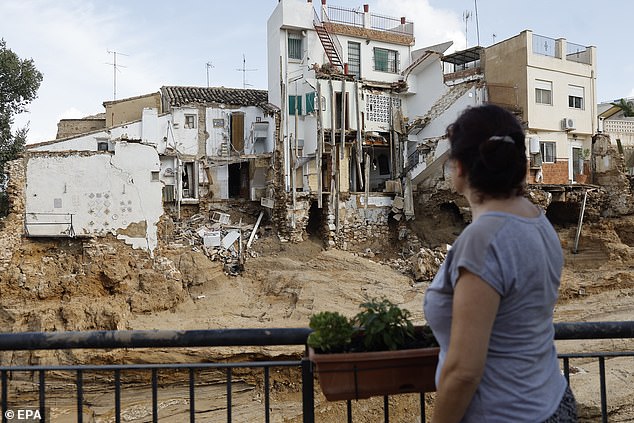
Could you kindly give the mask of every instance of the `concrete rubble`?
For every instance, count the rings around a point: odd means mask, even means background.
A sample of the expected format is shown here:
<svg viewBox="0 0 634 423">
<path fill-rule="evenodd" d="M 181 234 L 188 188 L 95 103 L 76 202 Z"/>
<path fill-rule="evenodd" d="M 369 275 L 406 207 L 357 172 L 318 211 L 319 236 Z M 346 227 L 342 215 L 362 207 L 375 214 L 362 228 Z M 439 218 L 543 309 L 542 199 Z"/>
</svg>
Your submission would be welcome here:
<svg viewBox="0 0 634 423">
<path fill-rule="evenodd" d="M 210 260 L 222 262 L 225 274 L 232 276 L 236 276 L 244 270 L 244 262 L 247 255 L 255 258 L 256 252 L 246 248 L 246 241 L 251 238 L 256 239 L 258 227 L 241 223 L 233 224 L 230 219 L 230 215 L 225 213 L 213 212 L 208 219 L 202 214 L 195 214 L 187 219 L 175 223 L 174 236 L 169 245 L 175 247 L 190 245 L 192 251 L 203 252 Z"/>
</svg>

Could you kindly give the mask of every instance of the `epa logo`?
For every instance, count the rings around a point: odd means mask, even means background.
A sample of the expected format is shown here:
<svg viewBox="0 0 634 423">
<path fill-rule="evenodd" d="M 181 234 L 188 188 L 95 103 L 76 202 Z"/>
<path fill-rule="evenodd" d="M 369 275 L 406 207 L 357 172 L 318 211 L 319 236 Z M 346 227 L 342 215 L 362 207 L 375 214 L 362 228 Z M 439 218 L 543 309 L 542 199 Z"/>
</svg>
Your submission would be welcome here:
<svg viewBox="0 0 634 423">
<path fill-rule="evenodd" d="M 39 409 L 19 409 L 15 410 L 6 410 L 4 414 L 7 420 L 11 420 L 15 420 L 14 419 L 19 421 L 24 420 L 41 420 L 41 415 Z"/>
</svg>

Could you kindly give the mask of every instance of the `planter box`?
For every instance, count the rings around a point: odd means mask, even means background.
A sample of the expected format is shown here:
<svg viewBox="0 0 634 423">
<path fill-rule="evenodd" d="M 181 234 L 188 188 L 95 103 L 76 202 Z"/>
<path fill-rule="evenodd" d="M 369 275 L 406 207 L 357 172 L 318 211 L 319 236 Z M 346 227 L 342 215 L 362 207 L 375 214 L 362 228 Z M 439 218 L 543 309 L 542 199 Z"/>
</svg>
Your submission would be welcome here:
<svg viewBox="0 0 634 423">
<path fill-rule="evenodd" d="M 435 391 L 435 374 L 438 361 L 439 348 L 425 348 L 390 351 L 326 354 L 319 354 L 309 347 L 309 359 L 314 363 L 322 391 L 328 401 L 359 399 L 368 398 L 372 396 L 380 396 L 405 393 L 430 392 Z"/>
</svg>

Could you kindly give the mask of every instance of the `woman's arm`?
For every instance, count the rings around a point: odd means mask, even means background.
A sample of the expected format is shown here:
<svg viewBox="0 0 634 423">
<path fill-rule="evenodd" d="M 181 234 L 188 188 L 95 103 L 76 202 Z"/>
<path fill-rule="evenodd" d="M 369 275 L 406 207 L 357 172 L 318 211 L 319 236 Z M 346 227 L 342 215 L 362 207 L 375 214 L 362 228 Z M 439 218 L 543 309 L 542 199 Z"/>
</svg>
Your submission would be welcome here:
<svg viewBox="0 0 634 423">
<path fill-rule="evenodd" d="M 454 290 L 451 332 L 448 350 L 441 373 L 436 397 L 432 423 L 447 423 L 460 422 L 478 386 L 484 371 L 490 337 L 500 301 L 500 295 L 487 283 L 479 277 L 461 267 L 459 277 Z"/>
</svg>

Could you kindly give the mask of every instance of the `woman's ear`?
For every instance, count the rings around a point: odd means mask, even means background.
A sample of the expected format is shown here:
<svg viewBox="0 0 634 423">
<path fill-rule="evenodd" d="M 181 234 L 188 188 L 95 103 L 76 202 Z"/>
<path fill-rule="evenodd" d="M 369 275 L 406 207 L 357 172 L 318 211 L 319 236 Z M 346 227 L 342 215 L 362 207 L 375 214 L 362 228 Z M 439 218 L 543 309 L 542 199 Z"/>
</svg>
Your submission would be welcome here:
<svg viewBox="0 0 634 423">
<path fill-rule="evenodd" d="M 463 177 L 465 176 L 464 171 L 464 167 L 462 163 L 458 160 L 453 160 L 454 171 L 456 176 Z"/>
</svg>

